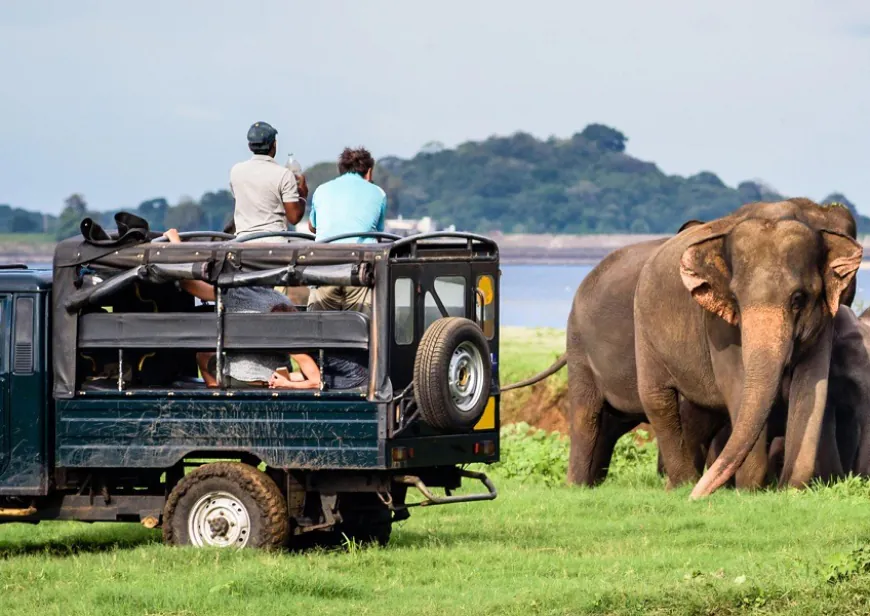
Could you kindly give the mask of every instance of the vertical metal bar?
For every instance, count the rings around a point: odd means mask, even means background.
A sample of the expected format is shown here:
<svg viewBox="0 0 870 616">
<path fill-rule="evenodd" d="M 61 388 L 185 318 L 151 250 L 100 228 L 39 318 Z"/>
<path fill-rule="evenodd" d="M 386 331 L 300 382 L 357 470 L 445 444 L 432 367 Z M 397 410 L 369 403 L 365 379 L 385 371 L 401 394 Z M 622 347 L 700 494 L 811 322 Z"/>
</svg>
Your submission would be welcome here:
<svg viewBox="0 0 870 616">
<path fill-rule="evenodd" d="M 319 392 L 322 392 L 324 389 L 324 351 L 321 347 L 319 350 L 319 365 L 320 375 Z"/>
<path fill-rule="evenodd" d="M 377 269 L 374 283 L 371 289 L 371 301 L 369 343 L 369 373 L 367 399 L 374 400 L 374 395 L 378 388 L 379 379 L 381 375 L 377 361 L 377 357 L 380 346 L 379 342 L 380 328 L 387 325 L 379 322 L 378 316 L 381 312 L 379 304 L 380 295 L 378 289 L 382 277 L 377 275 Z M 389 284 L 389 278 L 387 280 Z"/>
<path fill-rule="evenodd" d="M 118 392 L 123 391 L 123 372 L 124 368 L 123 359 L 123 350 L 119 348 L 118 351 L 118 372 L 119 370 L 118 379 Z"/>
<path fill-rule="evenodd" d="M 223 358 L 224 336 L 224 318 L 225 308 L 222 289 L 216 285 L 215 288 L 216 301 L 217 321 L 216 364 L 216 371 L 215 378 L 219 389 L 224 389 L 224 363 Z"/>
</svg>

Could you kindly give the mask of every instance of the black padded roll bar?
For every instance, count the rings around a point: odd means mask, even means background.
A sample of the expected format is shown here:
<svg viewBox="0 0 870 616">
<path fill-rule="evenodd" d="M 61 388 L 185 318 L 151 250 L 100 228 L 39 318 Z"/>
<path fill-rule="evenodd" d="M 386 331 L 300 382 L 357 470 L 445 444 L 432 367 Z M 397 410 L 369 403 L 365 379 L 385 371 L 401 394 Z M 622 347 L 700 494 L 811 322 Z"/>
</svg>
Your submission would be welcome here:
<svg viewBox="0 0 870 616">
<path fill-rule="evenodd" d="M 206 262 L 198 263 L 164 264 L 150 263 L 136 267 L 91 286 L 87 286 L 77 290 L 67 297 L 64 306 L 68 312 L 74 312 L 89 304 L 96 304 L 110 297 L 119 291 L 130 286 L 137 281 L 141 281 L 159 284 L 177 280 L 209 280 L 210 263 Z"/>
<path fill-rule="evenodd" d="M 368 263 L 357 264 L 311 265 L 292 265 L 274 269 L 243 272 L 230 272 L 219 275 L 217 283 L 221 287 L 266 286 L 294 286 L 317 285 L 340 286 L 372 286 L 374 282 L 372 269 Z"/>
</svg>

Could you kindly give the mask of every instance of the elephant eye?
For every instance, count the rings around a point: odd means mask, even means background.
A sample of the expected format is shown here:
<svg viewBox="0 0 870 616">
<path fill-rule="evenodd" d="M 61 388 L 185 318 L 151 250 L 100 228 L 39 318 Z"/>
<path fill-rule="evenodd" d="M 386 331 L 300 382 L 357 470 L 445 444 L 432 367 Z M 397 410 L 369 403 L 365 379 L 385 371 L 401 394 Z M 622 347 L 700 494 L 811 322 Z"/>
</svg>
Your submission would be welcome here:
<svg viewBox="0 0 870 616">
<path fill-rule="evenodd" d="M 791 302 L 791 306 L 793 311 L 797 312 L 801 310 L 806 306 L 808 298 L 806 293 L 802 291 L 797 291 L 792 295 Z"/>
</svg>

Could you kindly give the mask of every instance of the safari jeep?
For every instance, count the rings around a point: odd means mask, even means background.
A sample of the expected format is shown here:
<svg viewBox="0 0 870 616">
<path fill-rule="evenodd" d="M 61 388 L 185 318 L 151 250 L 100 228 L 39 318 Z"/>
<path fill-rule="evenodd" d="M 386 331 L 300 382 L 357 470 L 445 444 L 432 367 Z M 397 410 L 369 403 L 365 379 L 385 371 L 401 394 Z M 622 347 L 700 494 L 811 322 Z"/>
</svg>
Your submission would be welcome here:
<svg viewBox="0 0 870 616">
<path fill-rule="evenodd" d="M 160 525 L 167 544 L 272 548 L 308 537 L 343 537 L 387 543 L 393 521 L 406 518 L 410 507 L 494 499 L 497 491 L 486 475 L 463 469 L 466 464 L 495 462 L 499 459 L 498 302 L 499 274 L 498 247 L 485 237 L 455 232 L 404 238 L 373 233 L 374 243 L 313 242 L 309 234 L 283 233 L 249 237 L 253 243 L 217 233 L 182 233 L 183 243 L 169 244 L 152 234 L 143 239 L 67 240 L 57 245 L 52 272 L 5 265 L 0 274 L 0 521 L 36 522 L 41 520 L 138 521 L 150 528 Z M 368 360 L 368 383 L 353 390 L 232 389 L 225 378 L 227 357 L 239 352 L 306 352 L 321 364 L 331 351 L 359 350 Z M 350 311 L 307 311 L 251 314 L 226 311 L 225 298 L 233 287 L 254 286 L 292 290 L 314 285 L 361 286 L 371 288 L 372 314 Z M 204 280 L 214 288 L 215 302 L 200 302 L 181 288 L 184 280 Z M 200 377 L 199 354 L 215 354 L 217 387 L 209 388 Z M 482 482 L 482 491 L 455 493 L 464 478 Z"/>
</svg>

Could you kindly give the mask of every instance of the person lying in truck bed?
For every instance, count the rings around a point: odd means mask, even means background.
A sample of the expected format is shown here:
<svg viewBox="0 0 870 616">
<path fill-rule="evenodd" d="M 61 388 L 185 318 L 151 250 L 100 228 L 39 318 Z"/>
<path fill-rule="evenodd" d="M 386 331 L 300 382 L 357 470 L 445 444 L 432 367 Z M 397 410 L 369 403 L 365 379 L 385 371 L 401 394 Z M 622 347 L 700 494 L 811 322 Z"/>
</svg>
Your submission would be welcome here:
<svg viewBox="0 0 870 616">
<path fill-rule="evenodd" d="M 269 379 L 268 386 L 273 389 L 319 389 L 321 378 L 327 390 L 346 390 L 364 386 L 368 379 L 368 359 L 366 351 L 348 350 L 341 351 L 331 350 L 323 356 L 323 374 L 317 364 L 308 354 L 302 353 L 290 354 L 291 359 L 299 366 L 300 371 L 285 374 L 284 371 L 276 370 Z M 297 312 L 296 308 L 291 304 L 280 303 L 272 307 L 271 312 Z"/>
</svg>

